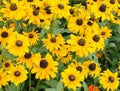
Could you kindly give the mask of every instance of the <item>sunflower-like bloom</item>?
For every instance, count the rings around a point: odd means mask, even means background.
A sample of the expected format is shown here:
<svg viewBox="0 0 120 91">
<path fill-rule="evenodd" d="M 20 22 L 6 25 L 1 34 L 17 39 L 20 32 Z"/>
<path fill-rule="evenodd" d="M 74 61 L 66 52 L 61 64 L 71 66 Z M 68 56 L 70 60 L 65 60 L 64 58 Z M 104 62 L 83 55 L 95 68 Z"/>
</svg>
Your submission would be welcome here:
<svg viewBox="0 0 120 91">
<path fill-rule="evenodd" d="M 88 70 L 88 72 L 92 77 L 96 78 L 97 76 L 101 76 L 100 75 L 101 68 L 99 67 L 98 63 L 95 62 L 91 60 L 88 60 L 84 62 L 83 65 L 85 65 L 87 70 Z"/>
<path fill-rule="evenodd" d="M 56 49 L 58 50 L 61 46 L 59 46 L 64 44 L 64 39 L 61 34 L 59 34 L 55 36 L 52 34 L 48 34 L 48 38 L 46 39 L 42 39 L 43 42 L 45 47 L 49 50 L 52 51 Z"/>
<path fill-rule="evenodd" d="M 14 36 L 15 32 L 13 32 L 13 28 L 8 29 L 4 26 L 1 30 L 0 28 L 0 41 L 2 46 L 5 47 L 8 42 L 9 39 L 10 41 L 10 37 L 13 36 Z"/>
<path fill-rule="evenodd" d="M 6 60 L 8 61 L 4 61 L 2 64 L 2 68 L 6 71 L 8 71 L 12 69 L 13 66 L 14 68 L 13 64 L 14 65 L 11 60 Z"/>
<path fill-rule="evenodd" d="M 69 41 L 68 39 L 67 42 L 67 43 L 71 45 L 70 49 L 67 49 L 73 51 L 71 52 L 76 52 L 77 55 L 81 57 L 86 56 L 88 56 L 88 54 L 93 52 L 94 51 L 94 47 L 93 49 L 91 43 L 90 45 L 91 41 L 90 42 L 89 38 L 84 37 L 80 36 L 76 36 L 71 34 L 70 37 Z"/>
<path fill-rule="evenodd" d="M 17 0 L 11 0 L 11 3 L 9 3 L 6 1 L 2 2 L 5 4 L 5 8 L 3 8 L 1 9 L 1 13 L 5 14 L 4 15 L 4 17 L 7 17 L 11 19 L 19 20 L 25 17 L 26 15 L 26 11 L 25 10 L 26 6 L 23 6 L 23 3 L 21 1 Z"/>
<path fill-rule="evenodd" d="M 3 85 L 4 86 L 8 85 L 9 77 L 6 73 L 7 72 L 3 72 L 1 68 L 0 71 L 0 87 L 1 89 Z"/>
<path fill-rule="evenodd" d="M 41 58 L 40 56 L 38 60 L 34 60 L 34 64 L 36 65 L 33 66 L 32 73 L 36 73 L 36 76 L 35 76 L 37 80 L 39 78 L 41 81 L 43 79 L 50 80 L 50 78 L 55 78 L 56 76 L 57 71 L 58 73 L 58 67 L 57 69 L 58 63 L 57 62 L 53 60 L 52 56 L 49 54 L 48 54 L 44 57 L 46 58 Z"/>
<path fill-rule="evenodd" d="M 23 35 L 19 34 L 13 36 L 9 39 L 8 43 L 7 47 L 6 47 L 10 53 L 11 53 L 16 56 L 20 56 L 24 55 L 24 53 L 29 51 L 28 46 L 30 45 L 28 39 L 28 38 Z"/>
<path fill-rule="evenodd" d="M 27 81 L 27 73 L 28 73 L 26 69 L 25 70 L 24 66 L 19 65 L 14 67 L 10 70 L 9 69 L 9 73 L 8 71 L 10 80 L 12 82 L 17 86 L 21 83 L 23 83 L 26 79 Z"/>
<path fill-rule="evenodd" d="M 116 73 L 112 73 L 108 68 L 107 70 L 102 73 L 101 72 L 100 80 L 100 84 L 102 84 L 103 88 L 107 90 L 107 91 L 112 90 L 110 91 L 115 91 L 115 89 L 117 89 L 119 85 L 119 78 L 117 77 L 118 75 L 117 71 Z"/>
<path fill-rule="evenodd" d="M 81 87 L 80 81 L 81 83 L 83 80 L 83 75 L 80 75 L 78 71 L 73 67 L 68 67 L 68 68 L 64 70 L 65 71 L 61 73 L 62 77 L 62 81 L 64 84 L 64 86 L 66 86 L 70 89 L 74 89 L 74 91 L 76 91 L 77 86 L 78 87 Z"/>
<path fill-rule="evenodd" d="M 31 46 L 33 46 L 37 44 L 37 40 L 38 42 L 40 35 L 39 37 L 40 34 L 36 31 L 32 30 L 32 31 L 27 33 L 27 32 L 22 33 L 27 37 L 28 37 L 29 42 Z"/>
</svg>

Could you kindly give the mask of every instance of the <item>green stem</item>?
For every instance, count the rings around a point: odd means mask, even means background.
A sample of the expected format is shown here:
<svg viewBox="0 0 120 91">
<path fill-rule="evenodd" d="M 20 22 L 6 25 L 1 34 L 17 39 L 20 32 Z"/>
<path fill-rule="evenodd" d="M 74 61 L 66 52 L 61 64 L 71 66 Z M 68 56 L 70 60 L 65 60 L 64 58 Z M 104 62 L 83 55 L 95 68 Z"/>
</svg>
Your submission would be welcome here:
<svg viewBox="0 0 120 91">
<path fill-rule="evenodd" d="M 29 91 L 31 91 L 31 71 L 29 71 Z"/>
<path fill-rule="evenodd" d="M 40 80 L 39 78 L 36 86 L 36 91 L 40 90 L 39 89 Z"/>
</svg>

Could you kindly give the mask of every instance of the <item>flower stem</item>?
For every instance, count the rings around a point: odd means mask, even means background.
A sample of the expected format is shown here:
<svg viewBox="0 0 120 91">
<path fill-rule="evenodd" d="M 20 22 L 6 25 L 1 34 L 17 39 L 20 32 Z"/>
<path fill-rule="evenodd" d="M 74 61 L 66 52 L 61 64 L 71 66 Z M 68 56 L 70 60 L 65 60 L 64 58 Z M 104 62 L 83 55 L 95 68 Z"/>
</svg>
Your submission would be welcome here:
<svg viewBox="0 0 120 91">
<path fill-rule="evenodd" d="M 29 71 L 29 91 L 31 91 L 31 71 Z"/>
<path fill-rule="evenodd" d="M 40 80 L 39 78 L 36 86 L 36 91 L 40 90 L 39 89 Z"/>
</svg>

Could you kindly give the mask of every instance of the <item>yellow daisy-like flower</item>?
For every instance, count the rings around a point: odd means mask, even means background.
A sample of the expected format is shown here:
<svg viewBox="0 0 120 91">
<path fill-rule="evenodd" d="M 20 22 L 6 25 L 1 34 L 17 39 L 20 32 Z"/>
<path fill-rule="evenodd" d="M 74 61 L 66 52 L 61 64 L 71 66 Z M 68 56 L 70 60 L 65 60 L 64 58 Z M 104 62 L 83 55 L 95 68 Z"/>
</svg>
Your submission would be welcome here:
<svg viewBox="0 0 120 91">
<path fill-rule="evenodd" d="M 74 89 L 72 90 L 76 91 L 77 86 L 78 87 L 81 87 L 81 83 L 79 83 L 83 81 L 83 78 L 81 78 L 82 74 L 81 76 L 78 71 L 73 67 L 68 67 L 68 68 L 64 70 L 65 71 L 61 73 L 62 79 L 63 84 L 64 82 L 64 86 L 66 86 L 70 89 Z"/>
<path fill-rule="evenodd" d="M 112 23 L 114 23 L 120 25 L 120 19 L 118 17 L 114 16 L 112 16 L 111 19 Z"/>
<path fill-rule="evenodd" d="M 93 52 L 94 51 L 94 47 L 93 49 L 90 43 L 92 42 L 88 39 L 90 38 L 86 38 L 81 36 L 76 36 L 71 34 L 70 37 L 69 41 L 68 39 L 67 42 L 67 43 L 71 45 L 70 49 L 67 49 L 73 51 L 71 52 L 76 52 L 77 55 L 81 57 L 86 56 L 88 56 L 88 54 Z"/>
<path fill-rule="evenodd" d="M 5 47 L 8 42 L 8 41 L 12 35 L 13 37 L 15 33 L 14 31 L 13 33 L 13 28 L 8 29 L 4 26 L 1 30 L 0 28 L 0 41 L 2 46 Z"/>
<path fill-rule="evenodd" d="M 45 47 L 51 51 L 55 50 L 55 49 L 59 50 L 57 49 L 61 47 L 62 46 L 59 46 L 64 44 L 64 39 L 61 34 L 56 35 L 56 36 L 52 34 L 48 34 L 48 38 L 46 39 L 42 39 L 43 42 Z"/>
<path fill-rule="evenodd" d="M 22 33 L 27 37 L 28 37 L 29 42 L 31 46 L 32 46 L 36 45 L 38 40 L 39 40 L 40 34 L 36 31 L 32 30 L 32 31 L 27 33 L 25 32 Z"/>
<path fill-rule="evenodd" d="M 7 47 L 6 47 L 10 53 L 11 53 L 16 56 L 20 56 L 24 55 L 24 53 L 29 51 L 28 47 L 29 45 L 29 43 L 28 38 L 23 35 L 19 34 L 13 36 L 9 39 L 8 43 Z"/>
<path fill-rule="evenodd" d="M 18 0 L 11 0 L 11 3 L 9 3 L 6 1 L 2 2 L 5 4 L 5 8 L 3 8 L 1 9 L 1 13 L 5 14 L 4 15 L 4 17 L 9 17 L 11 19 L 19 20 L 25 17 L 26 13 L 25 9 L 26 5 L 25 7 L 22 2 Z"/>
<path fill-rule="evenodd" d="M 35 75 L 36 79 L 40 78 L 38 79 L 42 80 L 43 79 L 50 80 L 50 78 L 55 78 L 56 76 L 57 71 L 58 73 L 58 66 L 57 68 L 58 64 L 57 62 L 53 60 L 52 56 L 49 54 L 48 54 L 44 57 L 46 58 L 39 58 L 38 60 L 34 60 L 34 64 L 35 64 L 32 70 L 32 73 L 36 73 L 36 77 Z"/>
<path fill-rule="evenodd" d="M 109 38 L 112 34 L 111 35 L 112 30 L 111 29 L 107 29 L 109 28 L 105 26 L 106 27 L 102 27 L 99 31 L 99 35 L 103 37 L 105 39 Z"/>
<path fill-rule="evenodd" d="M 0 71 L 0 87 L 1 89 L 3 85 L 4 86 L 8 85 L 9 77 L 6 73 L 7 72 L 3 72 L 1 68 Z"/>
<path fill-rule="evenodd" d="M 68 0 L 55 0 L 51 3 L 51 7 L 50 8 L 55 14 L 58 18 L 62 18 L 63 17 L 67 19 L 70 15 L 69 11 L 70 7 L 70 6 L 66 4 L 68 4 Z"/>
<path fill-rule="evenodd" d="M 107 91 L 111 91 L 109 90 L 114 91 L 118 88 L 119 84 L 119 78 L 117 77 L 118 75 L 117 71 L 116 73 L 112 73 L 108 68 L 107 70 L 102 73 L 101 72 L 100 80 L 100 84 L 102 84 L 103 88 L 107 90 Z"/>
<path fill-rule="evenodd" d="M 9 77 L 11 82 L 12 82 L 17 86 L 21 83 L 23 83 L 26 79 L 27 81 L 27 73 L 28 73 L 26 69 L 24 68 L 25 67 L 20 65 L 18 66 L 13 67 L 11 70 L 9 70 L 8 74 L 9 72 Z"/>
<path fill-rule="evenodd" d="M 30 70 L 33 66 L 33 62 L 40 58 L 40 55 L 38 54 L 33 54 L 32 52 L 28 52 L 26 53 L 22 56 L 18 58 L 17 57 L 18 63 L 21 63 L 26 64 L 26 65 Z"/>
<path fill-rule="evenodd" d="M 11 70 L 13 66 L 13 64 L 11 60 L 6 60 L 8 61 L 4 61 L 2 64 L 2 68 L 7 71 Z"/>
<path fill-rule="evenodd" d="M 88 72 L 91 76 L 95 78 L 100 75 L 101 68 L 99 67 L 98 63 L 95 62 L 91 60 L 88 60 L 84 62 L 83 65 L 85 65 L 87 70 L 88 70 Z"/>
</svg>

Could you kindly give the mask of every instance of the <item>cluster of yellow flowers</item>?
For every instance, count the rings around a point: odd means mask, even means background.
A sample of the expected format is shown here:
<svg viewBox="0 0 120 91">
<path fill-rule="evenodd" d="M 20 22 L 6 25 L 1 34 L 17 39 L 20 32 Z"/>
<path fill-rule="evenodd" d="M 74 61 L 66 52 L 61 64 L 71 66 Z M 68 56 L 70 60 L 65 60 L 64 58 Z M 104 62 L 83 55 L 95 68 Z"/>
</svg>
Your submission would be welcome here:
<svg viewBox="0 0 120 91">
<path fill-rule="evenodd" d="M 1 4 L 0 11 L 0 22 L 2 22 L 5 24 L 0 29 L 0 39 L 1 45 L 0 43 L 1 54 L 0 59 L 4 61 L 0 64 L 0 88 L 7 85 L 10 81 L 16 85 L 16 86 L 28 79 L 27 78 L 28 71 L 29 72 L 36 74 L 36 79 L 44 80 L 43 79 L 49 80 L 56 77 L 56 72 L 62 77 L 62 81 L 70 90 L 71 88 L 76 91 L 76 88 L 82 86 L 81 83 L 87 79 L 88 75 L 90 75 L 95 78 L 100 76 L 100 84 L 102 84 L 104 89 L 107 89 L 107 91 L 117 89 L 119 84 L 117 73 L 113 73 L 109 70 L 105 71 L 101 74 L 101 69 L 99 63 L 94 60 L 88 59 L 87 57 L 100 50 L 104 50 L 105 45 L 104 44 L 105 40 L 112 36 L 111 35 L 112 30 L 107 25 L 103 26 L 98 23 L 108 20 L 106 21 L 120 25 L 120 19 L 116 16 L 120 16 L 120 0 L 86 0 L 86 3 L 75 4 L 72 6 L 70 5 L 69 0 L 7 0 L 3 0 L 0 4 Z M 66 28 L 69 32 L 67 36 L 63 35 L 60 31 L 58 34 L 54 34 L 55 28 L 51 25 L 56 21 L 62 19 L 64 19 L 66 22 L 63 28 L 63 34 Z M 60 74 L 58 67 L 60 62 L 67 65 L 67 69 L 65 66 Z M 83 61 L 77 59 L 83 57 L 87 58 Z M 41 28 L 44 34 L 42 35 L 40 30 L 37 28 Z M 42 53 L 42 47 L 45 50 Z"/>
</svg>

